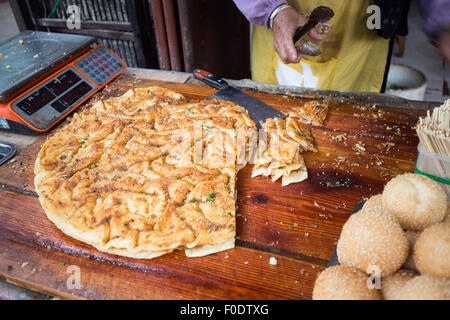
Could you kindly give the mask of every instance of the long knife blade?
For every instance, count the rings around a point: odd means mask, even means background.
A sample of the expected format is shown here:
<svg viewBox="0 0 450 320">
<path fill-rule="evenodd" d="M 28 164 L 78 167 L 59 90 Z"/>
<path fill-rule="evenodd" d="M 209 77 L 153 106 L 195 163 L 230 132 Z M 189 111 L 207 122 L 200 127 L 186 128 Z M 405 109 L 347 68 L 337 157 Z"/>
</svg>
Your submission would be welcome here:
<svg viewBox="0 0 450 320">
<path fill-rule="evenodd" d="M 213 95 L 207 98 L 208 99 L 216 98 L 219 99 L 233 102 L 245 108 L 248 112 L 250 117 L 256 124 L 259 129 L 261 128 L 260 121 L 265 122 L 269 118 L 285 118 L 285 114 L 277 110 L 257 99 L 234 88 L 229 86 L 219 91 Z"/>
<path fill-rule="evenodd" d="M 227 82 L 220 78 L 219 78 L 208 72 L 200 69 L 195 69 L 193 73 L 195 78 L 200 80 L 213 87 L 219 89 L 219 91 L 206 99 L 211 99 L 215 98 L 227 101 L 230 101 L 242 106 L 247 110 L 251 119 L 255 122 L 258 129 L 261 129 L 260 121 L 265 122 L 269 118 L 285 118 L 285 115 L 281 112 L 275 109 L 253 97 L 242 92 L 237 89 L 230 86 Z"/>
</svg>

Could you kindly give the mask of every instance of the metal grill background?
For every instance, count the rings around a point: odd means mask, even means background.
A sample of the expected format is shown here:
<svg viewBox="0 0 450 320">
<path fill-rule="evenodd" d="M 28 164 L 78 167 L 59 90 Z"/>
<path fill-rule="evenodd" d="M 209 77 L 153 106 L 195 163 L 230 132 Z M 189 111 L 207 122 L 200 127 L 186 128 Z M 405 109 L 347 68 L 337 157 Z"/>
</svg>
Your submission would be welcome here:
<svg viewBox="0 0 450 320">
<path fill-rule="evenodd" d="M 71 4 L 79 6 L 82 12 L 82 20 L 107 21 L 128 22 L 128 16 L 127 14 L 125 0 L 69 0 L 71 1 L 61 0 L 54 13 L 52 16 L 54 18 L 67 19 L 68 17 L 64 9 L 71 5 Z M 42 9 L 43 7 L 47 14 L 45 16 L 47 17 L 50 13 L 52 9 L 56 4 L 58 0 L 33 0 L 33 7 L 35 2 L 39 2 Z"/>
<path fill-rule="evenodd" d="M 124 59 L 129 67 L 142 67 L 159 68 L 159 64 L 154 41 L 151 41 L 154 34 L 151 16 L 151 8 L 142 0 L 19 0 L 9 2 L 19 8 L 26 21 L 29 20 L 26 29 L 46 30 L 56 32 L 83 34 L 97 37 L 99 43 L 110 48 Z M 81 30 L 69 30 L 66 26 L 66 22 L 70 15 L 66 12 L 69 5 L 76 5 L 80 8 L 81 20 Z"/>
</svg>

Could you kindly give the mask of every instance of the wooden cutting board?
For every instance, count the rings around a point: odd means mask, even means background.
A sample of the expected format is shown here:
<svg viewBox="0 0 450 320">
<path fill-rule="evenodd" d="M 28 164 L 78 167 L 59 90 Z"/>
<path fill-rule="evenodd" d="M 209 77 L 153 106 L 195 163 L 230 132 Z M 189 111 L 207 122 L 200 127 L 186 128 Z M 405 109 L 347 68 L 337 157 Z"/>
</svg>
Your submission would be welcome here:
<svg viewBox="0 0 450 320">
<path fill-rule="evenodd" d="M 332 103 L 329 114 L 324 127 L 311 127 L 319 152 L 304 154 L 309 173 L 309 180 L 281 188 L 281 182 L 273 183 L 265 178 L 250 179 L 252 166 L 248 165 L 238 175 L 238 188 L 237 241 L 234 249 L 200 258 L 187 258 L 181 251 L 150 260 L 138 260 L 103 253 L 62 233 L 47 219 L 34 190 L 33 179 L 34 161 L 46 136 L 42 137 L 0 169 L 0 276 L 13 283 L 55 296 L 67 298 L 114 299 L 310 299 L 317 273 L 325 268 L 333 252 L 342 227 L 354 206 L 365 198 L 381 192 L 385 183 L 394 176 L 405 171 L 413 171 L 417 154 L 416 148 L 418 141 L 413 127 L 424 111 L 390 108 L 385 106 L 355 105 Z M 207 97 L 216 91 L 206 86 L 146 80 L 138 80 L 123 76 L 103 90 L 102 96 L 118 96 L 133 86 L 161 85 L 181 93 L 192 100 Z M 262 93 L 249 93 L 283 112 L 301 104 L 305 99 Z M 80 289 L 70 285 L 77 269 L 80 276 Z M 271 257 L 276 257 L 277 265 L 268 264 Z"/>
</svg>

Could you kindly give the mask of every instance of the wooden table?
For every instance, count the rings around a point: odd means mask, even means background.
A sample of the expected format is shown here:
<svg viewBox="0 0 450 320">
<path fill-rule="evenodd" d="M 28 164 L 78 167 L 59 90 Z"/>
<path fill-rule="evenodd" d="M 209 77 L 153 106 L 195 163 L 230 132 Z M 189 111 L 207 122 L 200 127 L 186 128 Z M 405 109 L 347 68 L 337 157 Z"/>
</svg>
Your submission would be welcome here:
<svg viewBox="0 0 450 320">
<path fill-rule="evenodd" d="M 60 232 L 46 217 L 39 203 L 33 184 L 33 167 L 36 155 L 46 137 L 40 137 L 0 169 L 0 277 L 21 286 L 63 298 L 116 299 L 310 299 L 317 273 L 325 268 L 336 245 L 342 226 L 355 205 L 367 197 L 381 192 L 386 181 L 397 174 L 413 170 L 417 154 L 417 139 L 413 126 L 424 111 L 390 107 L 332 102 L 328 119 L 323 127 L 311 127 L 319 152 L 304 154 L 309 173 L 308 181 L 285 187 L 261 177 L 250 179 L 251 165 L 244 168 L 238 175 L 238 188 L 237 241 L 234 249 L 200 258 L 186 258 L 183 252 L 176 252 L 151 260 L 137 260 L 103 253 Z M 191 99 L 200 99 L 213 94 L 215 90 L 204 86 L 155 80 L 136 80 L 132 77 L 122 77 L 103 90 L 105 96 L 119 95 L 132 86 L 160 85 L 176 90 Z M 285 96 L 258 92 L 249 93 L 283 112 L 304 102 L 305 98 Z M 79 270 L 81 288 L 73 288 L 70 281 Z M 268 263 L 272 256 L 277 260 L 276 266 Z"/>
</svg>

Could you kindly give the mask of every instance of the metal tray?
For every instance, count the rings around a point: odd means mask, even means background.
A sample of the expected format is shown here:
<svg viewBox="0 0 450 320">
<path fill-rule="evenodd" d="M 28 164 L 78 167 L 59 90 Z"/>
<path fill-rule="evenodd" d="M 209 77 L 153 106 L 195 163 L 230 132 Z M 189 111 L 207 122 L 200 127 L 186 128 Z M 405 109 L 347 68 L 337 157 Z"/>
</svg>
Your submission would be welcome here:
<svg viewBox="0 0 450 320">
<path fill-rule="evenodd" d="M 0 165 L 4 164 L 7 161 L 13 157 L 16 153 L 17 149 L 15 145 L 10 143 L 0 141 Z"/>
<path fill-rule="evenodd" d="M 26 86 L 77 54 L 96 41 L 96 38 L 88 36 L 34 31 L 24 31 L 13 37 L 0 43 L 0 101 L 4 101 L 9 97 L 21 90 Z"/>
</svg>

